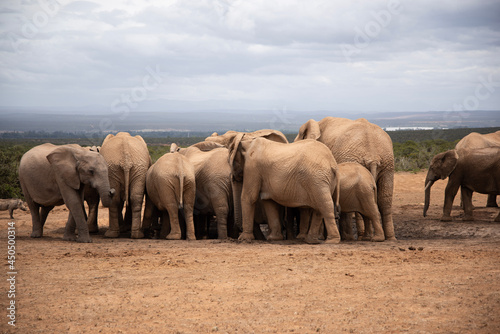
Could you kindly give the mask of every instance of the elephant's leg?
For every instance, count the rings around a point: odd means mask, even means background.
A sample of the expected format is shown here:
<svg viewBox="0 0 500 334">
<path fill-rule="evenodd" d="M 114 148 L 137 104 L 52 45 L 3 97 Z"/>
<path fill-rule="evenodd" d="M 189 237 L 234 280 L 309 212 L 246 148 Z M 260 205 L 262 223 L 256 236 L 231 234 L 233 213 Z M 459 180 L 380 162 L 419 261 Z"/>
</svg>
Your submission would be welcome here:
<svg viewBox="0 0 500 334">
<path fill-rule="evenodd" d="M 227 239 L 228 233 L 227 222 L 229 214 L 229 205 L 226 199 L 214 199 L 213 204 L 217 222 L 217 231 L 218 239 Z M 207 233 L 208 236 L 208 230 Z"/>
<path fill-rule="evenodd" d="M 105 234 L 105 237 L 114 238 L 116 238 L 120 236 L 120 223 L 119 223 L 122 218 L 123 201 L 119 199 L 113 201 L 112 205 L 109 208 L 109 227 Z"/>
<path fill-rule="evenodd" d="M 87 223 L 88 227 L 90 233 L 98 233 L 98 206 L 99 202 L 95 203 L 89 203 L 89 214 L 87 219 Z"/>
<path fill-rule="evenodd" d="M 170 232 L 171 232 L 171 228 L 170 219 L 169 215 L 167 211 L 163 211 L 159 214 L 161 214 L 160 221 L 161 222 L 160 239 L 166 239 Z"/>
<path fill-rule="evenodd" d="M 307 234 L 304 240 L 306 243 L 311 244 L 318 244 L 322 241 L 319 240 L 320 228 L 322 222 L 322 218 L 321 213 L 315 210 L 314 209 L 310 218 L 310 226 Z"/>
<path fill-rule="evenodd" d="M 182 238 L 182 234 L 179 221 L 178 208 L 178 206 L 176 202 L 172 203 L 168 203 L 167 208 L 170 222 L 170 226 L 171 228 L 170 232 L 166 237 L 167 240 L 179 240 Z"/>
<path fill-rule="evenodd" d="M 366 225 L 365 221 L 360 213 L 355 213 L 354 216 L 355 216 L 358 239 L 359 240 L 363 239 L 362 238 L 365 234 L 365 225 Z"/>
<path fill-rule="evenodd" d="M 454 199 L 460 187 L 460 184 L 454 180 L 450 178 L 447 185 L 445 189 L 445 196 L 443 210 L 443 214 L 440 220 L 443 221 L 450 221 L 452 220 L 451 216 L 451 212 Z"/>
<path fill-rule="evenodd" d="M 463 201 L 464 207 L 464 215 L 463 220 L 466 221 L 472 221 L 474 220 L 473 216 L 473 212 L 472 197 L 473 191 L 463 186 L 461 188 L 461 193 Z"/>
<path fill-rule="evenodd" d="M 63 240 L 72 241 L 76 241 L 77 239 L 75 232 L 76 230 L 76 223 L 71 213 L 69 213 L 65 228 L 65 232 L 63 238 Z"/>
<path fill-rule="evenodd" d="M 339 225 L 340 229 L 341 239 L 347 241 L 354 241 L 355 239 L 353 234 L 352 221 L 352 214 L 350 213 L 346 213 L 342 212 L 340 216 Z"/>
<path fill-rule="evenodd" d="M 155 213 L 156 209 L 153 203 L 150 199 L 149 196 L 146 195 L 145 207 L 144 212 L 141 229 L 142 229 L 143 233 L 148 234 L 146 235 L 151 235 L 153 219 L 155 219 L 152 217 L 156 217 L 156 222 L 158 218 Z"/>
<path fill-rule="evenodd" d="M 377 202 L 382 221 L 382 225 L 384 232 L 386 240 L 391 241 L 395 241 L 396 239 L 394 230 L 392 210 L 392 206 L 394 186 L 394 171 L 392 171 L 383 173 L 379 178 L 377 182 Z"/>
<path fill-rule="evenodd" d="M 143 182 L 136 182 L 131 185 L 130 190 L 130 201 L 129 203 L 131 211 L 131 238 L 143 238 L 144 235 L 141 229 L 141 220 L 142 208 L 144 199 L 145 177 Z"/>
<path fill-rule="evenodd" d="M 259 189 L 254 189 L 244 183 L 242 191 L 241 200 L 242 217 L 243 219 L 242 226 L 243 230 L 238 239 L 238 240 L 243 241 L 250 241 L 256 239 L 253 232 L 254 228 L 255 204 L 258 198 Z"/>
<path fill-rule="evenodd" d="M 265 211 L 268 222 L 270 232 L 266 240 L 272 241 L 279 240 L 283 240 L 283 236 L 281 232 L 281 225 L 279 215 L 279 207 L 277 203 L 273 201 L 269 200 L 262 200 L 262 204 Z"/>
<path fill-rule="evenodd" d="M 29 207 L 32 219 L 32 232 L 31 237 L 34 238 L 38 238 L 42 237 L 43 233 L 43 226 L 41 223 L 40 211 L 40 207 L 39 205 L 34 203 L 35 202 L 28 201 L 28 207 Z"/>
<path fill-rule="evenodd" d="M 193 212 L 193 206 L 190 204 L 185 204 L 184 207 L 184 213 L 186 225 L 186 240 L 196 240 L 195 229 L 194 225 Z"/>
<path fill-rule="evenodd" d="M 73 224 L 75 224 L 78 231 L 78 236 L 75 241 L 81 242 L 88 243 L 92 242 L 89 232 L 85 215 L 83 203 L 83 195 L 73 190 L 67 190 L 61 191 L 65 203 L 69 210 L 72 217 L 67 223 L 65 232 L 65 236 L 69 236 L 74 235 Z M 70 220 L 74 219 L 74 223 Z"/>
<path fill-rule="evenodd" d="M 373 227 L 372 221 L 367 217 L 365 215 L 364 219 L 362 216 L 362 223 L 365 225 L 363 226 L 364 232 L 362 236 L 361 235 L 361 240 L 366 241 L 371 241 L 373 237 L 374 232 Z M 384 240 L 385 239 L 385 235 L 382 228 L 382 232 L 384 236 Z M 377 211 L 377 217 L 379 214 L 377 209 Z M 378 219 L 378 220 L 380 224 L 380 219 Z"/>
<path fill-rule="evenodd" d="M 309 229 L 310 229 L 312 210 L 308 208 L 301 208 L 300 211 L 300 216 L 299 233 L 296 239 L 303 240 L 307 237 Z"/>
<path fill-rule="evenodd" d="M 486 207 L 498 207 L 497 201 L 496 200 L 496 196 L 498 195 L 494 195 L 490 194 L 487 199 L 487 203 Z"/>
</svg>

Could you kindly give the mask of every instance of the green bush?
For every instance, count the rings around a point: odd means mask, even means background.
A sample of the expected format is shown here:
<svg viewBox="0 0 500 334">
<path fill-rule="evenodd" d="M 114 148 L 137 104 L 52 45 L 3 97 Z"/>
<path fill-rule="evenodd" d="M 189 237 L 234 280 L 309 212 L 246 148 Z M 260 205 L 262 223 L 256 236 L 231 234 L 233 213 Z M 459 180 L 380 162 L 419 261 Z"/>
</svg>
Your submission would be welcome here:
<svg viewBox="0 0 500 334">
<path fill-rule="evenodd" d="M 23 144 L 24 145 L 1 144 L 0 147 L 0 198 L 20 198 L 24 199 L 19 182 L 18 173 L 19 163 L 23 154 L 31 148 L 31 146 Z"/>
<path fill-rule="evenodd" d="M 432 140 L 428 140 L 420 142 L 417 142 L 409 140 L 403 143 L 394 142 L 393 145 L 396 171 L 418 171 L 422 169 L 427 169 L 433 157 L 437 154 L 454 148 L 458 140 L 451 142 L 440 139 L 436 139 Z"/>
</svg>

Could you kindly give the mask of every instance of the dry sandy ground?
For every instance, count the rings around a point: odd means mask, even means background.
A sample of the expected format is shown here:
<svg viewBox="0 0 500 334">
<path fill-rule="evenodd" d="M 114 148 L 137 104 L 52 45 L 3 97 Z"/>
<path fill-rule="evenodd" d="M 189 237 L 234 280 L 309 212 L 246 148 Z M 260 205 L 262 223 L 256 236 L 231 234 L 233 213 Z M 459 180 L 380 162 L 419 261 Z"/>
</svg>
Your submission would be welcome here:
<svg viewBox="0 0 500 334">
<path fill-rule="evenodd" d="M 449 223 L 440 222 L 445 181 L 435 183 L 428 218 L 422 218 L 424 173 L 398 173 L 396 177 L 394 207 L 397 243 L 343 242 L 338 245 L 309 245 L 290 242 L 241 244 L 234 241 L 203 240 L 194 242 L 157 240 L 104 239 L 102 235 L 93 236 L 93 244 L 80 244 L 61 240 L 67 212 L 62 206 L 49 215 L 43 239 L 30 239 L 31 222 L 29 214 L 15 210 L 16 241 L 15 284 L 16 328 L 9 326 L 7 317 L 8 289 L 7 236 L 8 212 L 0 212 L 3 279 L 1 297 L 0 333 L 302 333 L 401 333 L 500 333 L 500 224 L 492 221 L 498 209 L 484 208 L 486 196 L 474 194 L 476 222 L 461 222 L 462 212 L 455 206 L 453 213 L 456 221 Z M 100 225 L 107 227 L 107 209 L 100 210 Z"/>
</svg>

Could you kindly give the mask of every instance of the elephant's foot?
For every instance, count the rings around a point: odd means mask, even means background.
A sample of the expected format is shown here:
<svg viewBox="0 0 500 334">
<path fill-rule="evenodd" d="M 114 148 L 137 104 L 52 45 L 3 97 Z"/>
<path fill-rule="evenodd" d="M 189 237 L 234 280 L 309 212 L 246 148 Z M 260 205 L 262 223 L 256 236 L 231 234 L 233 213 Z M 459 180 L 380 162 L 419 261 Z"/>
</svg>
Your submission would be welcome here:
<svg viewBox="0 0 500 334">
<path fill-rule="evenodd" d="M 365 235 L 361 236 L 360 240 L 363 241 L 370 241 L 372 240 L 372 236 L 370 235 Z M 385 237 L 384 238 L 385 240 Z"/>
<path fill-rule="evenodd" d="M 312 237 L 308 235 L 304 238 L 304 241 L 308 244 L 320 244 L 323 242 L 317 237 Z"/>
<path fill-rule="evenodd" d="M 181 238 L 181 233 L 169 233 L 166 237 L 167 240 L 180 240 Z"/>
<path fill-rule="evenodd" d="M 297 240 L 305 240 L 307 236 L 305 233 L 299 233 L 296 237 Z"/>
<path fill-rule="evenodd" d="M 352 234 L 347 234 L 342 236 L 342 240 L 347 241 L 354 241 L 356 240 Z"/>
<path fill-rule="evenodd" d="M 92 243 L 92 238 L 91 240 L 90 236 L 81 236 L 79 235 L 76 239 L 77 242 L 82 243 Z"/>
<path fill-rule="evenodd" d="M 376 242 L 384 242 L 385 240 L 385 235 L 383 234 L 379 235 L 374 235 L 371 239 L 371 241 Z"/>
<path fill-rule="evenodd" d="M 105 237 L 110 238 L 116 238 L 120 236 L 120 231 L 118 230 L 112 230 L 108 229 L 104 235 Z"/>
<path fill-rule="evenodd" d="M 33 231 L 31 234 L 31 238 L 41 238 L 43 233 L 40 231 Z"/>
<path fill-rule="evenodd" d="M 465 221 L 474 221 L 474 217 L 471 215 L 465 215 L 462 220 Z"/>
<path fill-rule="evenodd" d="M 341 242 L 340 237 L 333 237 L 331 238 L 327 238 L 325 241 L 326 244 L 337 244 Z"/>
<path fill-rule="evenodd" d="M 144 233 L 140 230 L 136 230 L 138 231 L 132 231 L 131 234 L 131 238 L 134 239 L 140 239 L 144 238 Z"/>
<path fill-rule="evenodd" d="M 396 237 L 394 236 L 386 238 L 385 237 L 385 241 L 397 241 Z"/>
<path fill-rule="evenodd" d="M 65 233 L 63 237 L 63 240 L 70 241 L 77 241 L 77 238 L 75 234 L 73 233 Z"/>
<path fill-rule="evenodd" d="M 186 240 L 190 241 L 194 241 L 198 239 L 196 238 L 195 234 L 187 234 L 186 236 Z M 208 239 L 208 237 L 204 237 L 207 239 Z"/>
<path fill-rule="evenodd" d="M 440 219 L 440 221 L 447 222 L 448 222 L 452 221 L 452 217 L 448 215 L 443 215 Z"/>
<path fill-rule="evenodd" d="M 90 225 L 88 226 L 89 232 L 90 233 L 91 233 L 95 234 L 99 232 L 98 226 L 96 225 Z"/>
<path fill-rule="evenodd" d="M 283 240 L 283 235 L 280 233 L 272 233 L 268 235 L 267 240 L 270 241 L 278 241 Z"/>
<path fill-rule="evenodd" d="M 255 239 L 254 234 L 252 233 L 244 232 L 239 236 L 238 240 L 241 241 L 249 242 Z"/>
</svg>

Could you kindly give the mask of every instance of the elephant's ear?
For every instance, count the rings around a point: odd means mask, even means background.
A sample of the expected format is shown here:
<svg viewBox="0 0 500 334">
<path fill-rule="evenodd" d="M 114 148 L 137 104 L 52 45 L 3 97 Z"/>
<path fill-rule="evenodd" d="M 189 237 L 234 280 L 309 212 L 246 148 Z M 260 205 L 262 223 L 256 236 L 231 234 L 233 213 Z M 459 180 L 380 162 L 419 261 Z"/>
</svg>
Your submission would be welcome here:
<svg viewBox="0 0 500 334">
<path fill-rule="evenodd" d="M 78 161 L 75 155 L 76 151 L 74 149 L 66 147 L 59 147 L 53 151 L 46 157 L 51 165 L 55 173 L 57 179 L 62 180 L 66 184 L 77 191 L 80 187 L 80 178 L 77 169 L 78 165 Z"/>
<path fill-rule="evenodd" d="M 180 152 L 178 151 L 180 151 L 180 147 L 175 143 L 172 143 L 170 147 L 170 153 Z"/>
<path fill-rule="evenodd" d="M 233 179 L 238 182 L 243 182 L 243 176 L 244 158 L 242 153 L 239 148 L 240 148 L 242 139 L 246 135 L 243 133 L 238 133 L 235 137 L 229 144 L 229 163 L 231 167 L 231 171 Z"/>
<path fill-rule="evenodd" d="M 211 151 L 211 150 L 219 148 L 224 148 L 226 147 L 218 143 L 214 142 L 206 141 L 202 141 L 204 142 L 200 142 L 193 145 L 191 146 L 197 148 L 202 151 L 205 152 Z"/>
<path fill-rule="evenodd" d="M 299 132 L 294 141 L 297 141 L 305 139 L 312 139 L 317 140 L 320 138 L 321 134 L 320 128 L 318 122 L 313 119 L 310 119 L 300 127 Z"/>
<path fill-rule="evenodd" d="M 439 161 L 441 174 L 441 179 L 445 179 L 453 172 L 457 165 L 459 156 L 458 155 L 457 150 L 450 150 L 446 152 L 445 152 Z"/>
<path fill-rule="evenodd" d="M 257 132 L 254 133 L 258 136 L 266 139 L 281 143 L 288 143 L 286 136 L 282 133 L 278 131 L 274 130 L 261 130 Z"/>
</svg>

